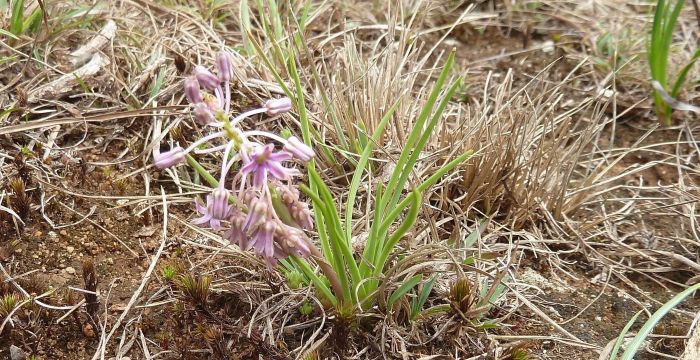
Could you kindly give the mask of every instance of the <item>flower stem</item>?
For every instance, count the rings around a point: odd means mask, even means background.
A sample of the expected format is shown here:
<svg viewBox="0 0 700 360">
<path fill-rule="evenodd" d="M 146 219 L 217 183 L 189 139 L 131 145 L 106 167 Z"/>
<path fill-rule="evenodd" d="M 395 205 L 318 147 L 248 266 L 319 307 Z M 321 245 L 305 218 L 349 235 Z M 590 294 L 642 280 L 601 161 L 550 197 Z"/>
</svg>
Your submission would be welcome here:
<svg viewBox="0 0 700 360">
<path fill-rule="evenodd" d="M 216 188 L 219 183 L 206 169 L 194 159 L 191 155 L 187 154 L 186 159 L 189 165 L 194 168 L 194 169 L 212 188 Z"/>
</svg>

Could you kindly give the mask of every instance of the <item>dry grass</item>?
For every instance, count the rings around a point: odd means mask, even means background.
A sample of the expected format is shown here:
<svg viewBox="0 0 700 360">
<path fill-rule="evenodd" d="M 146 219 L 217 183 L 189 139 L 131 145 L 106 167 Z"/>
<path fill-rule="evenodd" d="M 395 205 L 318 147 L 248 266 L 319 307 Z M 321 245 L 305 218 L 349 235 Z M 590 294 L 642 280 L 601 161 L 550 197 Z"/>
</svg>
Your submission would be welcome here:
<svg viewBox="0 0 700 360">
<path fill-rule="evenodd" d="M 689 113 L 679 115 L 680 126 L 656 129 L 649 99 L 643 35 L 650 7 L 635 2 L 595 1 L 362 2 L 314 1 L 305 18 L 303 2 L 279 2 L 281 37 L 270 36 L 271 9 L 250 5 L 250 29 L 241 20 L 239 3 L 135 0 L 89 3 L 47 2 L 49 17 L 33 32 L 0 40 L 0 172 L 0 262 L 3 266 L 0 355 L 12 344 L 43 358 L 101 358 L 128 354 L 133 358 L 148 358 L 163 350 L 163 357 L 263 358 L 514 358 L 523 352 L 535 358 L 593 359 L 626 323 L 623 314 L 659 303 L 700 276 L 697 216 L 699 135 Z M 433 310 L 411 321 L 411 295 L 400 299 L 390 313 L 383 297 L 378 307 L 356 314 L 350 309 L 330 310 L 309 288 L 289 289 L 282 274 L 267 271 L 262 261 L 223 241 L 219 235 L 190 225 L 192 198 L 208 189 L 190 171 L 155 171 L 150 164 L 152 148 L 170 142 L 190 143 L 200 132 L 183 105 L 182 80 L 196 63 L 211 64 L 222 45 L 236 50 L 234 105 L 237 112 L 293 86 L 286 60 L 295 55 L 328 183 L 342 204 L 355 159 L 389 106 L 401 102 L 373 157 L 373 174 L 359 190 L 354 234 L 359 249 L 373 211 L 367 189 L 386 178 L 449 50 L 458 48 L 458 73 L 467 79 L 443 117 L 413 173 L 413 184 L 465 150 L 475 150 L 475 156 L 429 190 L 416 229 L 401 242 L 385 276 L 384 295 L 415 275 L 437 279 L 424 307 Z M 694 48 L 698 29 L 691 6 L 682 17 L 674 65 L 680 66 Z M 296 113 L 258 123 L 265 128 L 299 130 Z M 685 327 L 699 308 L 693 304 L 676 311 L 676 322 Z M 84 280 L 65 271 L 82 263 L 67 247 L 85 255 Z M 681 99 L 696 104 L 695 77 Z M 85 352 L 64 351 L 70 341 L 79 341 Z M 85 43 L 90 56 L 72 56 Z M 613 297 L 620 294 L 628 301 L 621 309 Z M 215 170 L 216 164 L 201 156 L 202 165 Z M 600 327 L 595 316 L 611 317 Z M 28 2 L 27 13 L 43 2 Z M 97 287 L 99 306 L 96 310 L 93 288 Z M 103 29 L 113 19 L 117 30 Z M 0 23 L 6 29 L 8 11 Z"/>
</svg>

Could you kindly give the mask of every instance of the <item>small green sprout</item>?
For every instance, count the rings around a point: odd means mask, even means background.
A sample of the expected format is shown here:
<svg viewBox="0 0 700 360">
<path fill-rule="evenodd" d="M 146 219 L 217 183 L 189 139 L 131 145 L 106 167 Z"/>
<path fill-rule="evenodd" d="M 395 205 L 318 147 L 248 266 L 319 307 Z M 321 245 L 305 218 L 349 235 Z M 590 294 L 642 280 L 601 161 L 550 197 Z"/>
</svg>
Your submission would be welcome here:
<svg viewBox="0 0 700 360">
<path fill-rule="evenodd" d="M 305 285 L 306 285 L 306 279 L 303 273 L 297 270 L 286 271 L 285 276 L 287 281 L 287 285 L 288 285 L 290 289 L 298 289 Z"/>
<path fill-rule="evenodd" d="M 11 293 L 3 296 L 0 300 L 0 317 L 3 317 L 9 314 L 13 311 L 17 304 L 18 300 L 17 296 L 13 293 Z"/>
<path fill-rule="evenodd" d="M 310 301 L 306 300 L 299 306 L 298 310 L 300 314 L 304 316 L 308 316 L 312 314 L 314 310 L 314 306 L 313 305 Z"/>
<path fill-rule="evenodd" d="M 280 135 L 282 138 L 287 139 L 288 139 L 293 135 L 290 129 L 286 128 L 285 128 L 281 130 Z"/>
<path fill-rule="evenodd" d="M 161 274 L 164 279 L 168 281 L 172 281 L 177 272 L 176 268 L 175 267 L 171 265 L 167 265 L 161 270 Z"/>
</svg>

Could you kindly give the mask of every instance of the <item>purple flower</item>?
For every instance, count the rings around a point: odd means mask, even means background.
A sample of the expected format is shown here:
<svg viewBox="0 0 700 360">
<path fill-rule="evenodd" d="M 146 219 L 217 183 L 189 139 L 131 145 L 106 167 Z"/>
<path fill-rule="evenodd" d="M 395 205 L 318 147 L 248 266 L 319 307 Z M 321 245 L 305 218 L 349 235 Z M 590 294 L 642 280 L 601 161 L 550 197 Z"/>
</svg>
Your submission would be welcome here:
<svg viewBox="0 0 700 360">
<path fill-rule="evenodd" d="M 197 65 L 194 70 L 194 75 L 201 87 L 209 90 L 213 90 L 219 87 L 220 83 L 218 77 L 216 76 L 207 69 L 201 65 Z"/>
<path fill-rule="evenodd" d="M 184 83 L 185 94 L 189 102 L 195 104 L 201 103 L 203 101 L 202 92 L 201 94 L 199 83 L 196 78 L 192 77 L 188 77 Z"/>
<path fill-rule="evenodd" d="M 308 243 L 303 238 L 303 234 L 299 230 L 286 226 L 279 226 L 276 236 L 283 253 L 288 254 L 293 254 L 300 257 L 306 257 L 310 255 L 310 249 Z"/>
<path fill-rule="evenodd" d="M 244 175 L 253 174 L 253 186 L 260 188 L 267 182 L 267 176 L 268 172 L 274 177 L 280 180 L 289 180 L 293 176 L 300 175 L 299 171 L 295 169 L 285 168 L 280 162 L 291 159 L 291 155 L 286 152 L 273 152 L 274 146 L 271 144 L 263 146 L 258 146 L 250 156 L 242 156 L 247 163 L 241 168 L 240 172 Z"/>
<path fill-rule="evenodd" d="M 292 109 L 292 102 L 288 97 L 284 97 L 279 99 L 272 99 L 267 101 L 264 105 L 264 107 L 267 111 L 266 110 L 267 115 L 271 116 L 286 112 Z"/>
<path fill-rule="evenodd" d="M 266 258 L 268 264 L 275 263 L 275 245 L 273 237 L 277 228 L 277 224 L 272 220 L 268 220 L 261 226 L 258 229 L 253 235 L 251 239 L 251 244 L 257 254 Z"/>
<path fill-rule="evenodd" d="M 230 81 L 232 73 L 232 66 L 230 56 L 226 51 L 220 51 L 217 56 L 216 61 L 218 69 L 219 80 L 222 82 L 226 82 Z"/>
<path fill-rule="evenodd" d="M 228 190 L 227 190 L 222 187 L 217 187 L 207 198 L 206 207 L 197 200 L 195 202 L 196 208 L 202 215 L 201 217 L 193 220 L 193 223 L 199 225 L 208 224 L 208 226 L 214 230 L 221 230 L 221 220 L 223 220 L 230 216 L 231 212 L 231 207 L 228 202 L 229 194 Z"/>
<path fill-rule="evenodd" d="M 301 141 L 295 136 L 290 136 L 292 137 L 288 138 L 286 143 L 284 146 L 284 150 L 291 154 L 295 158 L 300 160 L 306 162 L 310 161 L 315 155 L 314 151 L 308 146 Z"/>
<path fill-rule="evenodd" d="M 237 207 L 233 207 L 231 211 L 230 221 L 231 227 L 223 235 L 224 238 L 228 240 L 237 244 L 242 250 L 246 251 L 250 249 L 251 245 L 248 237 L 245 233 L 243 229 L 243 225 L 245 221 L 245 214 Z"/>
<path fill-rule="evenodd" d="M 287 208 L 292 218 L 302 229 L 311 230 L 313 229 L 313 220 L 311 212 L 307 203 L 300 201 L 299 196 L 299 191 L 295 188 L 289 185 L 280 185 L 277 186 L 277 191 L 279 192 L 282 202 Z"/>
<path fill-rule="evenodd" d="M 259 198 L 253 198 L 248 204 L 248 213 L 243 224 L 242 229 L 249 233 L 252 233 L 270 217 L 270 211 L 271 207 L 266 200 Z"/>
<path fill-rule="evenodd" d="M 166 152 L 158 153 L 154 153 L 154 164 L 157 168 L 162 169 L 171 167 L 176 165 L 182 162 L 185 158 L 185 153 L 183 147 L 177 146 Z"/>
<path fill-rule="evenodd" d="M 290 208 L 290 212 L 294 220 L 298 223 L 301 228 L 308 230 L 313 230 L 313 218 L 310 210 L 307 203 L 301 202 L 297 202 L 294 207 Z"/>
<path fill-rule="evenodd" d="M 206 125 L 215 121 L 214 115 L 207 104 L 200 102 L 195 105 L 193 111 L 194 117 L 196 122 L 201 125 Z"/>
</svg>

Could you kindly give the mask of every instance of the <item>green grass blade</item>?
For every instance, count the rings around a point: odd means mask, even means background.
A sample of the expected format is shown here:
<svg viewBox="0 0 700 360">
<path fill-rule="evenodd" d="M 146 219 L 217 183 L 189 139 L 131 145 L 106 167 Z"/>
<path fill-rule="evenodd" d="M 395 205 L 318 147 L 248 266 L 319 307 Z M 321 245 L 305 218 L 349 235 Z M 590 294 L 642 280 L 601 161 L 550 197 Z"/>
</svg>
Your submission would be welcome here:
<svg viewBox="0 0 700 360">
<path fill-rule="evenodd" d="M 643 313 L 642 309 L 635 314 L 625 326 L 618 337 L 608 359 L 611 360 L 617 360 L 617 355 L 621 347 L 624 340 L 625 336 L 633 325 L 638 317 Z"/>
<path fill-rule="evenodd" d="M 620 360 L 632 360 L 637 351 L 642 347 L 644 341 L 661 319 L 687 297 L 700 288 L 700 284 L 695 284 L 675 296 L 656 311 L 645 323 L 637 334 L 628 345 Z"/>
<path fill-rule="evenodd" d="M 162 88 L 162 87 L 164 83 L 166 73 L 166 69 L 164 66 L 159 72 L 152 84 L 149 97 L 149 100 L 146 102 L 150 104 L 156 97 Z"/>
<path fill-rule="evenodd" d="M 312 281 L 315 286 L 319 291 L 324 296 L 331 302 L 333 306 L 337 306 L 339 300 L 333 295 L 331 291 L 320 278 L 316 275 L 307 262 L 294 256 L 290 256 L 295 265 Z"/>
<path fill-rule="evenodd" d="M 682 68 L 677 77 L 675 81 L 672 89 L 670 95 L 675 98 L 679 95 L 682 85 L 685 81 L 688 74 L 695 64 L 700 57 L 700 49 L 697 49 L 693 56 L 688 63 Z"/>
<path fill-rule="evenodd" d="M 339 215 L 337 211 L 333 195 L 313 167 L 308 169 L 312 181 L 318 185 L 319 193 L 325 207 L 325 215 L 330 236 L 330 243 L 335 255 L 340 259 L 340 263 L 343 264 L 343 272 L 348 268 L 353 281 L 353 288 L 359 284 L 361 280 L 359 268 L 353 257 L 351 245 L 348 239 L 345 240 Z M 353 299 L 355 296 L 355 291 L 352 291 Z"/>
<path fill-rule="evenodd" d="M 449 162 L 439 169 L 432 175 L 417 187 L 416 190 L 422 193 L 430 186 L 437 182 L 440 178 L 460 164 L 470 158 L 474 151 L 470 150 Z M 396 206 L 394 208 L 386 217 L 381 224 L 378 233 L 379 234 L 385 233 L 391 224 L 404 208 L 408 206 L 411 202 L 410 196 L 407 196 Z"/>
<path fill-rule="evenodd" d="M 294 98 L 293 94 L 288 87 L 284 82 L 280 74 L 276 69 L 274 65 L 266 55 L 259 44 L 252 38 L 252 34 L 247 33 L 249 40 L 255 51 L 262 60 L 265 65 L 272 74 L 275 79 L 285 93 L 289 98 Z"/>
<path fill-rule="evenodd" d="M 396 185 L 396 190 L 392 195 L 392 197 L 386 207 L 387 210 L 392 209 L 398 201 L 401 194 L 401 189 L 403 189 L 420 155 L 431 135 L 437 123 L 440 119 L 447 105 L 452 99 L 452 97 L 459 86 L 461 82 L 461 78 L 457 78 L 447 90 L 435 111 L 430 121 L 425 129 L 421 129 L 422 135 L 419 140 L 415 145 L 414 150 L 402 168 L 401 174 Z"/>
<path fill-rule="evenodd" d="M 472 246 L 478 239 L 485 230 L 491 219 L 487 217 L 481 221 L 474 231 L 468 235 L 464 242 L 463 247 L 467 248 Z"/>
<path fill-rule="evenodd" d="M 284 38 L 284 30 L 282 24 L 281 16 L 279 12 L 279 8 L 275 0 L 268 0 L 268 7 L 270 10 L 271 20 L 274 34 L 274 38 L 277 43 L 281 43 Z"/>
<path fill-rule="evenodd" d="M 423 277 L 423 276 L 419 274 L 412 277 L 404 283 L 397 289 L 392 293 L 387 302 L 387 307 L 388 311 L 391 311 L 395 302 L 399 300 L 403 296 L 416 286 L 418 284 L 419 284 Z"/>
<path fill-rule="evenodd" d="M 412 307 L 410 316 L 410 320 L 415 320 L 422 310 L 431 292 L 435 282 L 437 278 L 437 275 L 433 275 L 429 281 L 424 285 L 417 299 L 412 302 Z"/>
<path fill-rule="evenodd" d="M 380 242 L 376 233 L 379 227 L 373 225 L 370 229 L 370 233 L 366 242 L 362 257 L 360 261 L 360 271 L 363 279 L 369 278 L 374 270 L 372 266 L 373 261 L 376 257 L 376 253 Z M 375 207 L 372 224 L 377 224 L 381 223 L 382 213 Z M 375 205 L 377 200 L 381 198 L 383 193 L 383 187 L 381 183 L 379 183 L 375 192 Z"/>
<path fill-rule="evenodd" d="M 243 28 L 242 35 L 242 41 L 248 55 L 250 56 L 254 54 L 255 50 L 252 45 L 249 37 L 252 31 L 250 16 L 250 9 L 249 5 L 248 0 L 242 0 L 240 4 L 239 14 L 241 27 Z"/>
<path fill-rule="evenodd" d="M 338 246 L 338 241 L 333 238 L 335 234 L 327 222 L 330 217 L 329 210 L 325 201 L 309 188 L 302 184 L 299 188 L 310 197 L 314 205 L 315 223 L 317 227 L 323 251 L 323 255 L 329 262 L 336 273 L 340 283 L 343 288 L 343 294 L 339 294 L 344 299 L 348 299 L 350 286 L 347 277 L 345 265 L 343 263 L 343 251 Z M 311 179 L 312 184 L 317 180 Z"/>
<path fill-rule="evenodd" d="M 356 166 L 350 186 L 345 209 L 345 225 L 346 239 L 350 241 L 352 234 L 352 219 L 356 197 L 363 174 L 376 143 L 379 141 L 385 128 L 399 104 L 398 99 L 386 113 L 378 125 L 374 132 L 371 139 L 365 147 L 359 161 Z"/>
<path fill-rule="evenodd" d="M 383 247 L 379 248 L 379 257 L 375 259 L 373 263 L 375 275 L 381 274 L 383 272 L 385 263 L 394 247 L 407 231 L 412 227 L 416 220 L 418 215 L 421 203 L 421 193 L 417 190 L 413 190 L 411 194 L 406 198 L 411 200 L 411 206 L 405 218 L 401 223 L 401 224 L 389 238 L 387 242 L 383 244 Z"/>
<path fill-rule="evenodd" d="M 23 30 L 23 18 L 24 4 L 24 0 L 16 0 L 13 2 L 12 13 L 10 21 L 9 31 L 13 34 L 18 36 L 22 34 Z"/>
<path fill-rule="evenodd" d="M 423 132 L 424 126 L 436 103 L 438 97 L 451 70 L 455 55 L 455 49 L 450 54 L 431 92 L 412 129 L 396 164 L 396 168 L 386 186 L 385 193 L 379 206 L 380 209 L 386 209 L 389 199 L 394 198 L 394 193 L 402 191 L 403 185 L 399 180 L 404 171 L 409 171 L 412 164 L 408 164 L 408 158 L 413 151 L 418 152 L 422 151 L 415 146 Z"/>
<path fill-rule="evenodd" d="M 37 28 L 40 21 L 42 12 L 41 11 L 41 7 L 37 7 L 32 13 L 32 14 L 25 19 L 22 24 L 22 32 L 26 32 L 27 30 L 31 30 L 32 32 L 36 31 Z"/>
</svg>

